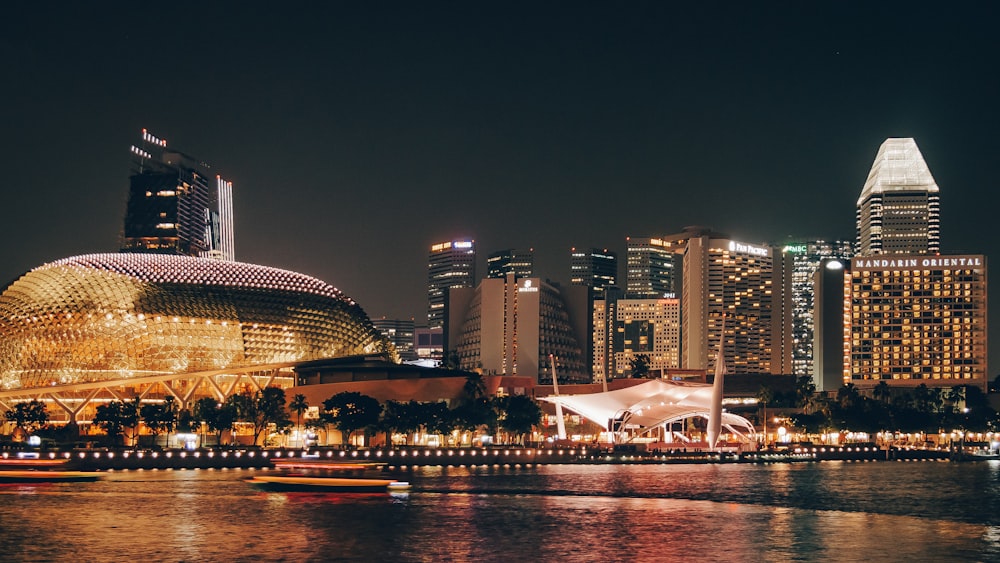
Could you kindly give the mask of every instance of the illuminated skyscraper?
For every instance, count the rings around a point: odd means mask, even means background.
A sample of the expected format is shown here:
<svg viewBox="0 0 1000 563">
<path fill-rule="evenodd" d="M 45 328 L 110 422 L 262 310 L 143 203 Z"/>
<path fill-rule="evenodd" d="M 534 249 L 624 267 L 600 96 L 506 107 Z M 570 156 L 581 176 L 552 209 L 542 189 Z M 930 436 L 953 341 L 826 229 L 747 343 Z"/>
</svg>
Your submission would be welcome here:
<svg viewBox="0 0 1000 563">
<path fill-rule="evenodd" d="M 714 369 L 724 316 L 725 340 L 723 348 L 729 372 L 735 374 L 791 374 L 791 294 L 784 289 L 790 285 L 791 274 L 790 261 L 770 246 L 758 246 L 707 235 L 693 236 L 687 241 L 683 261 L 684 277 L 681 302 L 682 367 L 689 369 Z"/>
<path fill-rule="evenodd" d="M 433 244 L 430 250 L 428 261 L 428 327 L 432 329 L 444 327 L 445 308 L 447 293 L 450 288 L 474 288 L 476 283 L 475 270 L 476 256 L 473 240 L 457 240 Z"/>
<path fill-rule="evenodd" d="M 207 164 L 181 152 L 167 149 L 167 142 L 154 136 L 144 129 L 140 144 L 131 146 L 132 168 L 121 251 L 175 254 L 235 260 L 232 203 L 232 183 L 217 175 L 212 175 Z"/>
<path fill-rule="evenodd" d="M 828 259 L 839 259 L 846 262 L 854 256 L 852 243 L 845 241 L 809 241 L 787 244 L 783 249 L 783 254 L 791 260 L 792 338 L 792 373 L 798 376 L 813 375 L 814 308 L 815 302 L 814 276 L 819 268 L 822 261 Z"/>
<path fill-rule="evenodd" d="M 616 285 L 618 265 L 617 254 L 606 249 L 592 248 L 586 250 L 573 248 L 571 252 L 570 267 L 571 267 L 570 278 L 571 285 L 587 286 L 593 289 L 595 298 L 600 298 L 605 292 L 608 287 Z"/>
<path fill-rule="evenodd" d="M 645 299 L 617 299 L 613 296 L 594 301 L 594 334 L 593 373 L 595 382 L 630 376 L 632 359 L 639 354 L 649 357 L 649 369 L 652 374 L 657 374 L 680 366 L 680 301 L 675 298 Z"/>
<path fill-rule="evenodd" d="M 589 289 L 576 286 L 561 287 L 535 278 L 517 278 L 511 273 L 505 279 L 484 279 L 476 288 L 453 288 L 449 299 L 448 320 L 445 330 L 447 350 L 457 353 L 460 369 L 479 370 L 488 375 L 512 375 L 532 377 L 540 384 L 552 384 L 552 373 L 549 355 L 554 357 L 560 382 L 590 382 L 590 341 L 591 335 Z"/>
<path fill-rule="evenodd" d="M 382 318 L 380 319 L 371 319 L 373 326 L 391 342 L 395 347 L 397 353 L 402 361 L 412 361 L 417 359 L 417 355 L 414 350 L 415 332 L 413 319 L 392 319 Z"/>
<path fill-rule="evenodd" d="M 884 380 L 889 386 L 914 387 L 923 384 L 932 387 L 950 387 L 958 385 L 975 385 L 985 391 L 987 386 L 987 261 L 983 255 L 944 255 L 896 254 L 854 258 L 849 263 L 845 309 L 844 358 L 843 383 L 852 383 L 861 388 L 872 387 Z"/>
<path fill-rule="evenodd" d="M 505 250 L 497 251 L 490 254 L 487 259 L 487 277 L 492 279 L 497 278 L 505 278 L 508 273 L 513 273 L 518 278 L 533 277 L 534 258 L 533 249 L 524 250 L 510 249 Z"/>
<path fill-rule="evenodd" d="M 857 203 L 857 249 L 860 256 L 903 253 L 914 254 L 933 254 L 939 252 L 940 227 L 939 222 L 939 189 L 913 138 L 889 138 L 881 145 Z"/>
<path fill-rule="evenodd" d="M 675 257 L 676 248 L 663 238 L 637 237 L 627 237 L 626 275 L 626 292 L 628 297 L 637 299 L 648 298 L 657 298 L 677 292 L 677 283 L 675 262 L 680 262 Z"/>
</svg>

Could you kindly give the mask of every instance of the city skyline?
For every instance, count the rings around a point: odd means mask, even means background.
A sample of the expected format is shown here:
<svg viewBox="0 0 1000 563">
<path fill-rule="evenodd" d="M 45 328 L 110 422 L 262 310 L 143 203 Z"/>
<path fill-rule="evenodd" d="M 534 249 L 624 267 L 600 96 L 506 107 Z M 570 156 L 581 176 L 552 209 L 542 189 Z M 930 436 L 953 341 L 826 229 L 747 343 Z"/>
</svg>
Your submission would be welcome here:
<svg viewBox="0 0 1000 563">
<path fill-rule="evenodd" d="M 4 92 L 2 157 L 7 179 L 0 231 L 7 241 L 0 263 L 0 284 L 32 268 L 67 256 L 116 250 L 126 203 L 129 170 L 128 147 L 143 126 L 208 162 L 234 185 L 237 260 L 304 272 L 342 289 L 373 317 L 422 318 L 426 313 L 426 251 L 433 242 L 474 238 L 482 267 L 487 254 L 505 248 L 534 248 L 536 276 L 569 284 L 570 248 L 606 247 L 624 257 L 625 239 L 678 233 L 687 225 L 703 225 L 749 243 L 854 239 L 855 203 L 880 144 L 888 137 L 914 137 L 941 191 L 941 253 L 995 255 L 1000 242 L 987 230 L 993 131 L 1000 123 L 993 101 L 1000 87 L 989 69 L 1000 50 L 989 26 L 997 8 L 970 5 L 942 13 L 889 4 L 855 11 L 846 6 L 683 8 L 645 4 L 618 8 L 595 5 L 560 7 L 476 6 L 319 7 L 307 17 L 277 11 L 256 17 L 220 6 L 201 7 L 203 21 L 220 23 L 211 33 L 185 29 L 186 14 L 137 5 L 128 11 L 68 5 L 56 11 L 21 5 L 3 27 L 4 71 L 17 86 Z"/>
</svg>

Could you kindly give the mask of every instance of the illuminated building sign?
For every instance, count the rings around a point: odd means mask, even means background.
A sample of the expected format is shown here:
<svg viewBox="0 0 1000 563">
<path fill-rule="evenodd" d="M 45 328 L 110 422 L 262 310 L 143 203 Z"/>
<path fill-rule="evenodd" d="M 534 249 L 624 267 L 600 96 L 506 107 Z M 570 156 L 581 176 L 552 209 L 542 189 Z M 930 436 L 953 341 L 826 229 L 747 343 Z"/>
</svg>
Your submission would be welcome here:
<svg viewBox="0 0 1000 563">
<path fill-rule="evenodd" d="M 783 252 L 788 253 L 799 254 L 803 254 L 807 252 L 807 245 L 803 244 L 798 244 L 794 245 L 787 245 L 783 248 Z"/>
<path fill-rule="evenodd" d="M 769 256 L 769 249 L 765 247 L 758 247 L 733 241 L 730 241 L 729 246 L 729 251 L 764 257 Z"/>
<path fill-rule="evenodd" d="M 853 263 L 854 269 L 913 269 L 982 267 L 984 263 L 983 256 L 912 256 L 904 255 L 887 258 L 877 258 L 865 257 L 854 258 Z"/>
<path fill-rule="evenodd" d="M 521 284 L 518 288 L 518 292 L 532 293 L 540 291 L 538 287 L 533 285 L 531 279 L 526 279 L 521 282 Z"/>
<path fill-rule="evenodd" d="M 473 243 L 470 241 L 457 241 L 453 243 L 453 244 L 455 248 L 471 248 Z"/>
</svg>

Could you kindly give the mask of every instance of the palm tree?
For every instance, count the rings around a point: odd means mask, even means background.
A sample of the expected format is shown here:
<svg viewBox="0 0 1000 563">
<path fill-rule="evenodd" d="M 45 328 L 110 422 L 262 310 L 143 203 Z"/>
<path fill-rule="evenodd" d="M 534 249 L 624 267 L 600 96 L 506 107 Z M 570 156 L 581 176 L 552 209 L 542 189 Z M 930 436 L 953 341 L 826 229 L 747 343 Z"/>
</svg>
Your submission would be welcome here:
<svg viewBox="0 0 1000 563">
<path fill-rule="evenodd" d="M 628 359 L 632 378 L 646 378 L 649 376 L 650 366 L 650 357 L 645 354 L 637 354 Z"/>
<path fill-rule="evenodd" d="M 300 437 L 302 435 L 301 418 L 303 413 L 309 409 L 309 405 L 304 394 L 295 394 L 289 405 L 289 408 L 296 413 L 296 425 L 298 428 Z"/>
<path fill-rule="evenodd" d="M 872 390 L 872 397 L 876 400 L 888 404 L 891 398 L 891 390 L 885 381 L 881 380 Z"/>
<path fill-rule="evenodd" d="M 773 400 L 774 396 L 773 390 L 768 385 L 761 385 L 756 395 L 757 401 L 763 405 L 762 427 L 764 439 L 764 446 L 767 447 L 767 410 L 766 412 L 767 403 Z"/>
<path fill-rule="evenodd" d="M 816 387 L 811 376 L 805 375 L 807 376 L 799 376 L 796 380 L 796 406 L 801 408 L 806 406 L 815 393 Z"/>
</svg>

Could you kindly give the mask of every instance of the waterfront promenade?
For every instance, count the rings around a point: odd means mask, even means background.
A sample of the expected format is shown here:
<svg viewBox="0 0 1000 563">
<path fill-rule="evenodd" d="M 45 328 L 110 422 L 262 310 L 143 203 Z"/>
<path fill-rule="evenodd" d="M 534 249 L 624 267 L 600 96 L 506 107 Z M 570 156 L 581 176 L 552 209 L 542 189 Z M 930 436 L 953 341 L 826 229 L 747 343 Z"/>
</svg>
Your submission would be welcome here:
<svg viewBox="0 0 1000 563">
<path fill-rule="evenodd" d="M 309 451 L 298 449 L 210 449 L 153 451 L 147 450 L 86 450 L 29 452 L 29 459 L 37 455 L 40 460 L 65 460 L 65 467 L 77 470 L 101 471 L 105 470 L 263 468 L 271 467 L 271 460 L 308 457 L 336 460 L 359 460 L 383 463 L 392 468 L 431 466 L 475 467 L 480 466 L 529 466 L 545 464 L 699 464 L 722 463 L 791 463 L 841 460 L 846 461 L 912 461 L 949 459 L 949 452 L 944 450 L 904 449 L 883 449 L 868 445 L 815 446 L 781 451 L 727 452 L 722 453 L 698 451 L 639 452 L 587 447 L 547 448 L 541 447 L 433 448 L 355 449 L 316 449 Z M 17 459 L 17 452 L 4 452 L 5 457 Z"/>
</svg>

